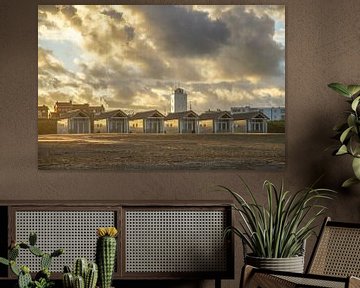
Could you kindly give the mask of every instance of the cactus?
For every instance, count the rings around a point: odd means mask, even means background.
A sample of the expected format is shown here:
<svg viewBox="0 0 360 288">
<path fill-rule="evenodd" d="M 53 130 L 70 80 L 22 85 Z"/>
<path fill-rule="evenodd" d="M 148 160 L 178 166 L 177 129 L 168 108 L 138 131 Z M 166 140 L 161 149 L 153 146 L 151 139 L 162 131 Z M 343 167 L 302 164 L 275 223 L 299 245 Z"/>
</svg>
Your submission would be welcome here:
<svg viewBox="0 0 360 288">
<path fill-rule="evenodd" d="M 81 276 L 84 280 L 86 274 L 88 263 L 87 264 L 87 259 L 83 258 L 78 258 L 75 262 L 74 269 L 74 274 L 77 276 Z"/>
<path fill-rule="evenodd" d="M 85 288 L 85 285 L 84 280 L 82 276 L 77 275 L 77 276 L 74 277 L 73 286 L 75 288 Z"/>
<path fill-rule="evenodd" d="M 64 266 L 63 280 L 63 284 L 64 288 L 78 288 L 74 285 L 76 280 L 78 286 L 84 285 L 83 288 L 95 288 L 96 286 L 98 275 L 98 269 L 96 263 L 92 263 L 86 264 L 88 263 L 87 259 L 83 258 L 77 258 L 74 264 L 74 271 L 72 274 L 69 266 Z M 81 282 L 80 277 L 83 283 L 82 285 Z"/>
<path fill-rule="evenodd" d="M 22 269 L 22 270 L 19 275 L 18 282 L 18 284 L 19 288 L 28 288 L 32 282 L 32 280 L 31 276 L 29 272 L 29 268 L 27 266 L 26 268 L 28 269 Z M 27 270 L 27 272 L 25 271 L 23 270 Z"/>
<path fill-rule="evenodd" d="M 44 253 L 37 247 L 35 246 L 30 245 L 32 246 L 28 246 L 30 247 L 28 248 L 31 253 L 36 256 L 39 257 L 43 256 Z"/>
<path fill-rule="evenodd" d="M 45 252 L 41 258 L 41 262 L 40 263 L 41 269 L 47 268 L 48 269 L 49 269 L 51 264 L 52 258 L 50 254 L 46 253 Z"/>
<path fill-rule="evenodd" d="M 116 239 L 117 231 L 115 227 L 109 227 L 105 228 L 97 228 L 97 235 L 100 237 L 97 239 L 96 254 L 96 259 L 99 271 L 99 283 L 100 288 L 110 288 L 111 286 L 112 276 L 114 269 L 116 254 Z"/>
<path fill-rule="evenodd" d="M 64 273 L 62 279 L 63 283 L 63 287 L 66 288 L 73 288 L 74 284 L 74 275 L 73 277 L 72 273 Z"/>
<path fill-rule="evenodd" d="M 19 288 L 39 287 L 51 287 L 52 282 L 50 280 L 50 273 L 49 268 L 53 257 L 59 256 L 63 253 L 63 249 L 59 249 L 50 254 L 45 253 L 35 246 L 37 237 L 35 233 L 30 233 L 29 240 L 29 244 L 23 242 L 17 243 L 15 241 L 11 241 L 8 253 L 8 259 L 0 257 L 0 263 L 9 266 L 14 274 L 18 277 L 18 284 Z M 16 262 L 20 249 L 28 250 L 29 252 L 38 257 L 41 257 L 41 271 L 38 272 L 35 277 L 35 281 L 32 280 L 29 267 L 25 266 L 19 267 Z"/>
<path fill-rule="evenodd" d="M 95 288 L 96 286 L 97 281 L 98 277 L 98 267 L 96 263 L 89 263 L 85 278 L 85 288 Z"/>
<path fill-rule="evenodd" d="M 12 260 L 9 262 L 10 266 L 10 267 L 12 271 L 15 275 L 19 276 L 20 272 L 21 272 L 20 268 L 19 268 L 14 260 Z"/>
<path fill-rule="evenodd" d="M 16 245 L 16 246 L 8 251 L 8 254 L 9 260 L 13 260 L 15 261 L 19 254 L 19 246 Z"/>
<path fill-rule="evenodd" d="M 35 280 L 41 281 L 39 280 L 43 279 L 47 279 L 47 280 L 49 279 L 51 274 L 49 270 L 47 269 L 49 268 L 45 268 L 41 270 L 35 275 Z"/>
<path fill-rule="evenodd" d="M 37 237 L 36 233 L 32 232 L 31 232 L 29 236 L 29 243 L 31 246 L 35 246 L 37 241 Z"/>
</svg>

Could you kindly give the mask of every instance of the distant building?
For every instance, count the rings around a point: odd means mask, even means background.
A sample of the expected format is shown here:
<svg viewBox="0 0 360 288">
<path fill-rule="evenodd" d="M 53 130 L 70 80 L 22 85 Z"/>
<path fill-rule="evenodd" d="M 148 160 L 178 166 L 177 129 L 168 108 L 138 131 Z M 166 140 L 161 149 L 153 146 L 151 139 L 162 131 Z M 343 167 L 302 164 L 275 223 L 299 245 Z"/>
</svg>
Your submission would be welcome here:
<svg viewBox="0 0 360 288">
<path fill-rule="evenodd" d="M 48 119 L 50 114 L 49 113 L 49 107 L 45 105 L 41 105 L 43 106 L 38 106 L 38 119 Z"/>
<path fill-rule="evenodd" d="M 88 116 L 91 116 L 99 114 L 105 112 L 105 109 L 103 105 L 99 106 L 90 106 L 88 103 L 78 104 L 73 103 L 71 99 L 69 102 L 59 102 L 57 101 L 54 106 L 54 112 L 51 113 L 51 118 L 60 118 L 62 113 L 66 113 L 70 111 L 76 110 L 80 110 L 84 111 L 90 115 Z"/>
<path fill-rule="evenodd" d="M 79 109 L 75 110 L 74 110 L 63 113 L 61 115 L 57 122 L 57 134 L 78 134 L 91 133 L 91 120 L 88 113 Z"/>
<path fill-rule="evenodd" d="M 171 113 L 183 112 L 187 111 L 187 93 L 181 88 L 177 88 L 171 96 L 170 102 L 171 106 Z"/>
<path fill-rule="evenodd" d="M 232 116 L 229 112 L 225 111 L 207 111 L 199 116 L 199 132 L 202 133 L 232 133 L 233 131 L 233 120 L 234 120 Z"/>
<path fill-rule="evenodd" d="M 166 117 L 157 110 L 152 110 L 150 111 L 146 111 L 137 113 L 131 117 L 130 116 L 129 122 L 129 126 L 130 132 L 135 133 L 164 133 L 164 118 Z"/>
<path fill-rule="evenodd" d="M 233 125 L 234 123 L 234 132 L 237 133 L 267 133 L 267 122 L 269 119 L 263 112 L 259 111 L 255 111 L 253 112 L 244 112 L 240 113 L 232 114 L 232 116 L 234 120 Z"/>
<path fill-rule="evenodd" d="M 112 111 L 104 112 L 94 116 L 94 133 L 128 133 L 129 131 L 129 124 L 128 117 L 123 111 L 119 110 L 116 110 Z"/>
<path fill-rule="evenodd" d="M 199 131 L 199 117 L 196 113 L 191 110 L 187 111 L 174 113 L 169 113 L 165 118 L 165 129 L 166 133 L 181 133 L 179 134 L 188 133 L 198 133 Z"/>
<path fill-rule="evenodd" d="M 285 107 L 256 107 L 244 106 L 241 106 L 237 107 L 231 107 L 231 114 L 235 114 L 239 113 L 250 112 L 259 111 L 263 113 L 272 121 L 281 120 L 285 120 Z"/>
</svg>

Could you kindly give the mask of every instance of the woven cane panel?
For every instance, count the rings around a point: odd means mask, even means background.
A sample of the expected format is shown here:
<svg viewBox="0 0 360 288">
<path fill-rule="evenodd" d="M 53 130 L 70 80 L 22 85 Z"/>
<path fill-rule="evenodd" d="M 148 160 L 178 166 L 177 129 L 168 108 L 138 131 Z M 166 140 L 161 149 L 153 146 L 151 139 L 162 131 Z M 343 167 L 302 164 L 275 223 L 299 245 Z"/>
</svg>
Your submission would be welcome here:
<svg viewBox="0 0 360 288">
<path fill-rule="evenodd" d="M 53 259 L 50 269 L 53 272 L 62 272 L 64 264 L 72 267 L 74 260 L 79 257 L 84 257 L 91 261 L 95 261 L 96 241 L 96 228 L 106 226 L 115 226 L 115 211 L 16 211 L 16 242 L 23 241 L 28 243 L 29 233 L 33 231 L 37 233 L 37 246 L 45 252 L 50 253 L 57 249 L 62 248 L 66 251 L 64 254 Z M 18 262 L 28 265 L 31 271 L 38 271 L 40 268 L 40 258 L 34 256 L 28 251 L 21 250 L 18 258 Z"/>
<path fill-rule="evenodd" d="M 344 288 L 346 287 L 345 282 L 345 278 L 343 282 L 327 280 L 319 279 L 304 278 L 300 277 L 286 276 L 280 276 L 278 275 L 273 278 L 280 278 L 288 281 L 294 284 L 293 288 L 294 287 L 320 287 L 325 288 L 323 287 L 330 288 Z"/>
<path fill-rule="evenodd" d="M 125 245 L 126 253 L 125 267 L 126 272 L 221 272 L 226 271 L 226 251 L 223 239 L 223 232 L 226 224 L 224 211 L 188 211 L 190 210 L 170 211 L 146 211 L 142 210 L 140 211 L 126 211 L 126 241 Z"/>
<path fill-rule="evenodd" d="M 360 277 L 360 229 L 339 227 L 326 227 L 322 235 L 324 235 L 320 244 L 310 272 L 317 274 L 336 276 L 353 276 Z"/>
</svg>

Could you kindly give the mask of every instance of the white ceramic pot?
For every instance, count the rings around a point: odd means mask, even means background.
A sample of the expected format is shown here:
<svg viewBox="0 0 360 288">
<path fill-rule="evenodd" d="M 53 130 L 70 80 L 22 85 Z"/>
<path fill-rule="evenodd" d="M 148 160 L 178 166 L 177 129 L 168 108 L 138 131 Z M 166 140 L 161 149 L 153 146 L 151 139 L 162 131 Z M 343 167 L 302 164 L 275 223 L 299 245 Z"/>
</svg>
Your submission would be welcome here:
<svg viewBox="0 0 360 288">
<path fill-rule="evenodd" d="M 266 269 L 278 271 L 282 271 L 302 273 L 304 272 L 304 256 L 298 256 L 286 258 L 271 258 L 255 257 L 250 255 L 246 255 L 245 259 L 245 263 L 252 266 L 264 269 Z"/>
</svg>

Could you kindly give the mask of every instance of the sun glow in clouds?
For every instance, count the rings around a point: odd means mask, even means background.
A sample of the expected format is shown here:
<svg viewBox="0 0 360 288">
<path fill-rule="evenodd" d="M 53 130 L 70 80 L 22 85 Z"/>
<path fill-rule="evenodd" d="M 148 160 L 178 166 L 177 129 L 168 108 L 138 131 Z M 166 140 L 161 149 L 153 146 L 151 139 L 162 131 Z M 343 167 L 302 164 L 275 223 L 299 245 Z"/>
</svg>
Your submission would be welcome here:
<svg viewBox="0 0 360 288">
<path fill-rule="evenodd" d="M 72 99 L 74 103 L 89 103 L 93 105 L 105 104 L 108 109 L 122 108 L 126 110 L 137 111 L 157 108 L 162 113 L 170 110 L 170 94 L 177 85 L 188 91 L 193 110 L 200 113 L 209 109 L 229 110 L 233 106 L 249 105 L 285 106 L 285 80 L 284 76 L 285 50 L 285 7 L 276 5 L 218 5 L 214 6 L 204 5 L 185 6 L 177 5 L 132 5 L 128 6 L 112 5 L 38 5 L 38 50 L 39 105 L 53 106 L 56 101 L 68 101 Z"/>
</svg>

